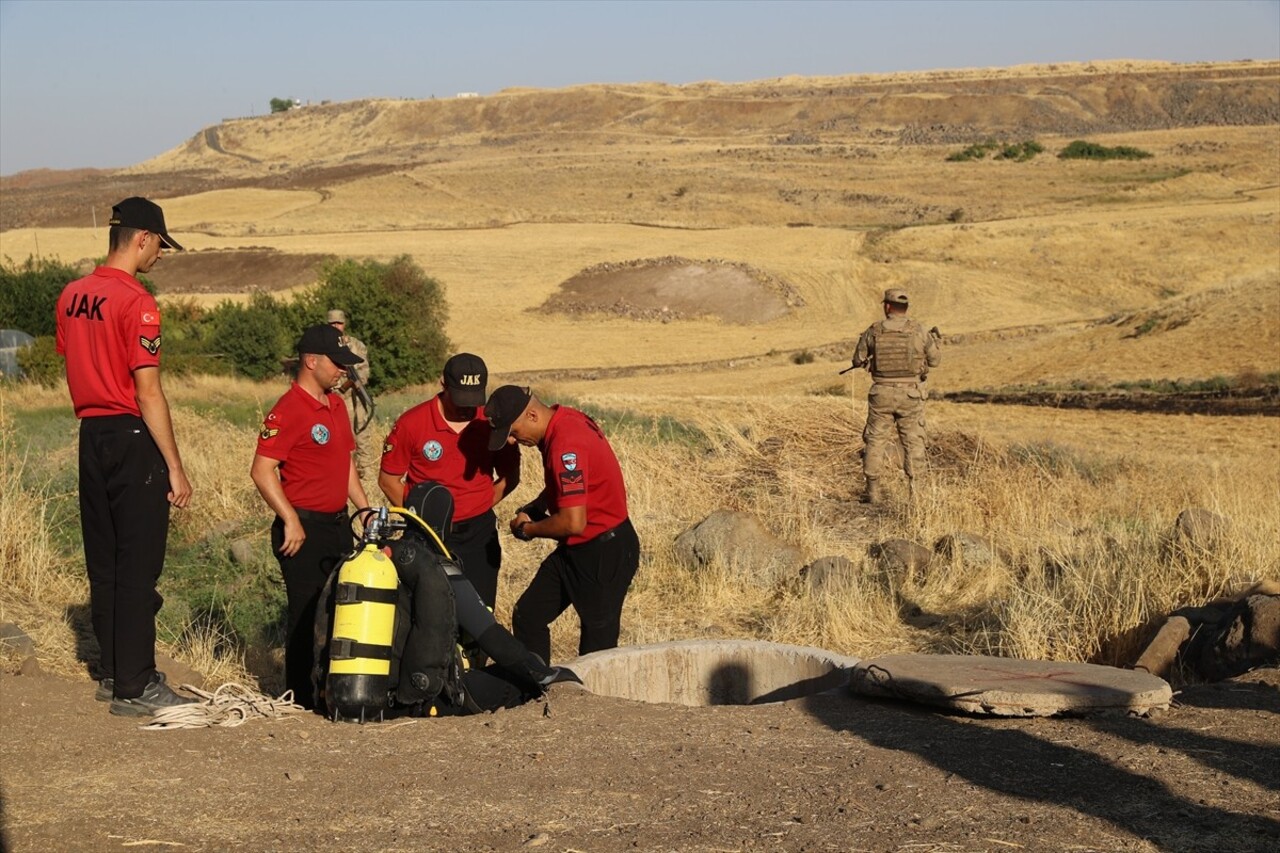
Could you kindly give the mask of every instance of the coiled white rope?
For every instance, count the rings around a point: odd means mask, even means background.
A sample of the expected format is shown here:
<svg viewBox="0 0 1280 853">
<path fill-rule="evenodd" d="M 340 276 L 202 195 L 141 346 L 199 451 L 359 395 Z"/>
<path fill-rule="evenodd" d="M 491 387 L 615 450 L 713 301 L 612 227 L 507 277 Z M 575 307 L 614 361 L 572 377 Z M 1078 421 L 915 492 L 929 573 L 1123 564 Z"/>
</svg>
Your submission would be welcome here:
<svg viewBox="0 0 1280 853">
<path fill-rule="evenodd" d="M 239 726 L 251 719 L 279 719 L 294 714 L 307 712 L 305 708 L 293 702 L 293 694 L 291 690 L 274 699 L 237 683 L 229 682 L 210 693 L 188 684 L 180 685 L 183 689 L 201 698 L 201 702 L 162 708 L 154 712 L 151 721 L 139 727 L 145 730 L 189 729 L 215 726 L 232 727 Z"/>
</svg>

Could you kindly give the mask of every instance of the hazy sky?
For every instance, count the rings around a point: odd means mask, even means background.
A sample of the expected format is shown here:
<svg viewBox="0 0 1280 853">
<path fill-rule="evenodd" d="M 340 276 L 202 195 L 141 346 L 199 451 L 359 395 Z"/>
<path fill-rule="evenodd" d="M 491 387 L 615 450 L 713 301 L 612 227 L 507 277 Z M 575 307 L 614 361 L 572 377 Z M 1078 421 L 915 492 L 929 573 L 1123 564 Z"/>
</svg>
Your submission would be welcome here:
<svg viewBox="0 0 1280 853">
<path fill-rule="evenodd" d="M 660 0 L 641 2 L 446 2 L 311 0 L 0 0 L 0 175 L 33 168 L 112 167 L 132 165 L 170 149 L 223 118 L 267 113 L 271 97 L 341 101 L 369 97 L 443 98 L 464 91 L 491 93 L 510 86 L 553 88 L 590 82 L 736 82 L 788 75 L 831 75 L 1110 59 L 1193 61 L 1280 58 L 1280 0 L 928 0 L 803 2 Z"/>
</svg>

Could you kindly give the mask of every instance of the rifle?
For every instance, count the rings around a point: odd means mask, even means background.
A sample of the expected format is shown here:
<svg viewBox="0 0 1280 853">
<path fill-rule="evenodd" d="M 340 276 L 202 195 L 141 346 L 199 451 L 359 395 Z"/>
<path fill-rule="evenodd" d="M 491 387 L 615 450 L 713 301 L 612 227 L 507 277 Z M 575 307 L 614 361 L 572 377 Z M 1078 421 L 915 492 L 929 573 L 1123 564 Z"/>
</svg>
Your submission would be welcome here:
<svg viewBox="0 0 1280 853">
<path fill-rule="evenodd" d="M 359 434 L 367 428 L 373 419 L 376 409 L 374 401 L 366 388 L 359 378 L 354 367 L 347 367 L 348 383 L 352 392 L 352 425 L 354 433 Z M 361 408 L 364 412 L 363 421 L 361 417 Z"/>
</svg>

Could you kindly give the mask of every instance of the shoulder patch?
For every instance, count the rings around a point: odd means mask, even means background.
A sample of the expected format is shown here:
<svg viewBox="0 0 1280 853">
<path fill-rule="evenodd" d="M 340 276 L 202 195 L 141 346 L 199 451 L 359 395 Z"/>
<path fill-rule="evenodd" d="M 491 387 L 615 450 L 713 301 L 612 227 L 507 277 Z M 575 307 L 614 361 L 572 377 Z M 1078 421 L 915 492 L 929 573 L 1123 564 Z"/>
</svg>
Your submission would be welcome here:
<svg viewBox="0 0 1280 853">
<path fill-rule="evenodd" d="M 144 326 L 160 326 L 160 314 L 158 309 L 152 309 L 142 309 L 140 317 L 140 324 Z"/>
<path fill-rule="evenodd" d="M 560 492 L 562 496 L 567 496 L 585 494 L 586 490 L 586 484 L 584 472 L 580 471 L 564 471 L 559 474 L 559 480 Z"/>
<path fill-rule="evenodd" d="M 265 425 L 259 434 L 259 439 L 263 441 L 267 441 L 276 436 L 279 432 L 279 428 L 271 428 L 266 426 Z"/>
<path fill-rule="evenodd" d="M 152 355 L 156 354 L 160 348 L 161 344 L 161 335 L 157 334 L 154 338 L 149 339 L 145 336 L 140 336 L 139 340 L 141 347 Z"/>
</svg>

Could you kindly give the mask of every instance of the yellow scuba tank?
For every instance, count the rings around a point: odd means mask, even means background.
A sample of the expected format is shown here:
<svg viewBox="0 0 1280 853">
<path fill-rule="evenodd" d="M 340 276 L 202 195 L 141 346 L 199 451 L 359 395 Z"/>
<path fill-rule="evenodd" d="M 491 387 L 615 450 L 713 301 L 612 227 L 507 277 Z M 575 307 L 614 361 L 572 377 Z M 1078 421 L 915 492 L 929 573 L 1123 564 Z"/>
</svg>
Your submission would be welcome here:
<svg viewBox="0 0 1280 853">
<path fill-rule="evenodd" d="M 355 720 L 381 719 L 388 705 L 399 580 L 395 565 L 377 544 L 380 528 L 387 522 L 385 509 L 369 523 L 360 549 L 338 569 L 325 698 L 331 718 Z"/>
</svg>

